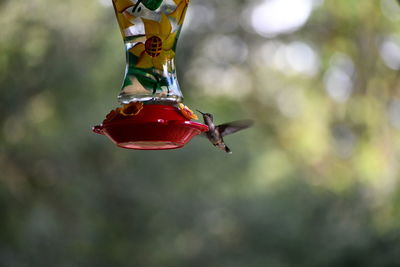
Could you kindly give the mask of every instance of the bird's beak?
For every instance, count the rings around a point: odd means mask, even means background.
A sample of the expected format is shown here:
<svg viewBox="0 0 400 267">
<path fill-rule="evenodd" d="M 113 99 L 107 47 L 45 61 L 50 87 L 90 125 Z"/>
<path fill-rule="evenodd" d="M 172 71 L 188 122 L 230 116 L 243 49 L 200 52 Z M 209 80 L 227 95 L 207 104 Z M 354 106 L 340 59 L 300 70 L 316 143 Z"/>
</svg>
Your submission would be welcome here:
<svg viewBox="0 0 400 267">
<path fill-rule="evenodd" d="M 205 113 L 201 112 L 201 111 L 196 109 L 196 111 L 202 114 L 203 115 L 205 115 Z"/>
</svg>

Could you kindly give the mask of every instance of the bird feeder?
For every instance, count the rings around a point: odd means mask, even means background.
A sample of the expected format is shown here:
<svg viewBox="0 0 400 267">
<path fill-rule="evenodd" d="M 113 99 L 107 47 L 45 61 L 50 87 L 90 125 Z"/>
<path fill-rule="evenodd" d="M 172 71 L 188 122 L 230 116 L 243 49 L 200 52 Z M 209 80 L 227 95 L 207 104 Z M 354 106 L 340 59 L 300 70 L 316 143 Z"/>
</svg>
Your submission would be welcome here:
<svg viewBox="0 0 400 267">
<path fill-rule="evenodd" d="M 113 110 L 107 115 L 102 124 L 93 128 L 94 132 L 108 137 L 119 147 L 131 149 L 152 150 L 171 149 L 183 147 L 187 143 L 195 136 L 208 130 L 208 126 L 194 121 L 197 117 L 189 108 L 182 104 L 183 97 L 177 80 L 175 64 L 176 47 L 188 5 L 189 0 L 112 0 L 115 12 L 124 41 L 126 54 L 126 71 L 121 91 L 118 97 L 121 106 Z"/>
</svg>

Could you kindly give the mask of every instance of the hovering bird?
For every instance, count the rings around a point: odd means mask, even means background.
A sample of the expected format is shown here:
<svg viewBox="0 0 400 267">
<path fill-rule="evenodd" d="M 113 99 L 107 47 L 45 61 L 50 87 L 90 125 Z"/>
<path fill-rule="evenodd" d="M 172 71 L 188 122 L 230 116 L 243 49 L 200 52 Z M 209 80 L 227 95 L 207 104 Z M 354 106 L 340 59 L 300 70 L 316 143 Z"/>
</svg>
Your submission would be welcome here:
<svg viewBox="0 0 400 267">
<path fill-rule="evenodd" d="M 253 120 L 243 120 L 226 123 L 219 125 L 215 125 L 213 119 L 213 115 L 209 113 L 204 113 L 198 110 L 197 111 L 202 114 L 204 122 L 209 128 L 209 131 L 202 134 L 208 138 L 211 143 L 218 148 L 230 154 L 232 153 L 230 149 L 225 145 L 223 138 L 225 136 L 247 128 L 253 125 Z"/>
</svg>

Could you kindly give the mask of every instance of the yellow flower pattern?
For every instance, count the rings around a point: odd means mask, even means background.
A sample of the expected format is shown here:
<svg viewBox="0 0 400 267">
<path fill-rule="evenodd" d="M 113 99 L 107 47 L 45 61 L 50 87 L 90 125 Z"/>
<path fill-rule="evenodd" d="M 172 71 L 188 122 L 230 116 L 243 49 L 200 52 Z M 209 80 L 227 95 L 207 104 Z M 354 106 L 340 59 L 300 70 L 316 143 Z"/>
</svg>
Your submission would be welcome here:
<svg viewBox="0 0 400 267">
<path fill-rule="evenodd" d="M 144 106 L 145 105 L 141 102 L 132 102 L 128 104 L 124 104 L 123 106 L 110 111 L 110 112 L 106 117 L 103 123 L 106 123 L 111 122 L 118 117 L 121 118 L 121 116 L 126 117 L 135 116 L 139 114 L 142 110 Z"/>
<path fill-rule="evenodd" d="M 130 7 L 134 5 L 130 0 L 113 0 L 113 2 L 118 13 L 119 12 L 121 13 L 125 10 Z"/>
<path fill-rule="evenodd" d="M 129 8 L 135 5 L 129 0 L 113 0 L 113 3 L 115 7 L 118 22 L 119 22 L 121 29 L 122 30 L 123 30 L 130 27 L 134 25 L 131 21 L 133 21 L 136 17 L 125 11 Z M 123 31 L 122 34 L 124 35 Z"/>
<path fill-rule="evenodd" d="M 170 22 L 168 18 L 165 14 L 162 14 L 160 23 L 155 21 L 142 18 L 144 25 L 145 29 L 146 41 L 138 43 L 132 48 L 129 51 L 139 58 L 135 67 L 144 69 L 153 67 L 159 70 L 163 70 L 164 66 L 167 61 L 175 57 L 175 53 L 172 49 L 174 45 L 176 38 L 176 32 L 171 33 L 172 27 Z"/>
<path fill-rule="evenodd" d="M 198 116 L 191 110 L 185 105 L 183 103 L 179 103 L 178 106 L 179 109 L 181 113 L 185 118 L 190 120 L 195 119 L 193 120 L 198 120 Z"/>
<path fill-rule="evenodd" d="M 188 8 L 189 0 L 174 0 L 174 1 L 177 6 L 177 7 L 174 12 L 169 15 L 171 17 L 175 18 L 176 22 L 177 20 L 178 25 L 182 25 L 184 20 L 187 9 Z"/>
</svg>

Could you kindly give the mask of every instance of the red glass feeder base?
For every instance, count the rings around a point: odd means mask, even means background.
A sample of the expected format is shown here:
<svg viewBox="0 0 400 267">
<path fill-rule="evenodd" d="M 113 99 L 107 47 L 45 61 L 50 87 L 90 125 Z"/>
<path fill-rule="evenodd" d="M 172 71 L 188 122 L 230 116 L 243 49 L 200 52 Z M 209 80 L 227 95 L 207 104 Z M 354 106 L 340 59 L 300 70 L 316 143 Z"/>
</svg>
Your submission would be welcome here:
<svg viewBox="0 0 400 267">
<path fill-rule="evenodd" d="M 136 115 L 130 116 L 125 116 L 119 115 L 109 121 L 105 120 L 102 125 L 93 127 L 94 132 L 106 136 L 118 146 L 122 148 L 144 150 L 160 150 L 181 148 L 185 145 L 195 136 L 203 132 L 209 131 L 206 125 L 188 120 L 181 113 L 178 108 L 171 106 L 153 104 L 155 105 L 144 105 L 143 109 Z"/>
</svg>

